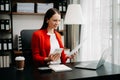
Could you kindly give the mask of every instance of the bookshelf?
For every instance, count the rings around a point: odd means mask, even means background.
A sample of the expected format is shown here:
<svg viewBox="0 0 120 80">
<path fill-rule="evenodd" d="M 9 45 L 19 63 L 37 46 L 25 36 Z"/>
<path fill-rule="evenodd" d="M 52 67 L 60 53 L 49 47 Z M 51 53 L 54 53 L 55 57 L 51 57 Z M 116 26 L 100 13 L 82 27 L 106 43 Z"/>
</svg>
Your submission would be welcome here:
<svg viewBox="0 0 120 80">
<path fill-rule="evenodd" d="M 0 68 L 5 68 L 10 67 L 10 65 L 12 61 L 12 56 L 11 58 L 13 46 L 13 37 L 12 33 L 13 35 L 12 29 L 13 31 L 12 25 L 12 21 L 11 6 L 11 0 L 0 0 Z"/>
</svg>

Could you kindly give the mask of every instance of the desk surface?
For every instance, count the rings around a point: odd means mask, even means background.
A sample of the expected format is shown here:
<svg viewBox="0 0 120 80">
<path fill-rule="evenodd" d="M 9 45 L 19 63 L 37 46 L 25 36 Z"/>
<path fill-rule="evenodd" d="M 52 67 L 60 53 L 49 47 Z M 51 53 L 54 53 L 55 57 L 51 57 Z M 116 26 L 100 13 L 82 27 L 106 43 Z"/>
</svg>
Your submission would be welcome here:
<svg viewBox="0 0 120 80">
<path fill-rule="evenodd" d="M 15 67 L 12 67 L 8 69 L 0 69 L 0 80 L 10 80 L 8 79 L 13 80 L 68 80 L 72 79 L 87 80 L 118 80 L 120 72 L 120 66 L 114 65 L 109 63 L 105 63 L 103 67 L 102 65 L 99 69 L 95 70 L 80 69 L 73 67 L 77 64 L 79 63 L 69 63 L 67 64 L 65 64 L 73 69 L 72 71 L 56 72 L 52 71 L 48 72 L 40 72 L 40 71 L 29 66 L 28 68 L 28 66 L 23 70 L 25 71 L 17 71 Z"/>
</svg>

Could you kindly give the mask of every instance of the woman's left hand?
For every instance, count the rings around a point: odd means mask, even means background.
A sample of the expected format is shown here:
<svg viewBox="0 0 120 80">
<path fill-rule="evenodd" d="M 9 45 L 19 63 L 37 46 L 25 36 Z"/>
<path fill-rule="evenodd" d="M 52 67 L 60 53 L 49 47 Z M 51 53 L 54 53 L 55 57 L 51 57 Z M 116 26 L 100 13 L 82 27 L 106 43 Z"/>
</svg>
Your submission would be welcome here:
<svg viewBox="0 0 120 80">
<path fill-rule="evenodd" d="M 77 52 L 76 51 L 75 53 L 69 56 L 66 57 L 72 59 L 76 56 Z"/>
</svg>

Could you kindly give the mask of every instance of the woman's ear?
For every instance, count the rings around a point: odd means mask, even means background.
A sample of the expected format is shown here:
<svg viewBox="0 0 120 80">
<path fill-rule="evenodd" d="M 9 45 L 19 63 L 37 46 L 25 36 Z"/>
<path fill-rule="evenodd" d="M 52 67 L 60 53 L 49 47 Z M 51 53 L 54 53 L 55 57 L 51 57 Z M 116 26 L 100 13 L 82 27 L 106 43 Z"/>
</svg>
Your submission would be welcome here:
<svg viewBox="0 0 120 80">
<path fill-rule="evenodd" d="M 48 21 L 50 20 L 46 19 L 46 23 L 50 22 Z"/>
<path fill-rule="evenodd" d="M 45 22 L 48 23 L 48 20 Z"/>
</svg>

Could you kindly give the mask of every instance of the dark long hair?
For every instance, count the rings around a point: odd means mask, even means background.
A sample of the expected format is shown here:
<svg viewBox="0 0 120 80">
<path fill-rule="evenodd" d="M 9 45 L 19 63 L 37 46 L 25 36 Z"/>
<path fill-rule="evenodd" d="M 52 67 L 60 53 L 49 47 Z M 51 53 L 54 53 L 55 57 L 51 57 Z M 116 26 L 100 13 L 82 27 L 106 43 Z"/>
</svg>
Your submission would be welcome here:
<svg viewBox="0 0 120 80">
<path fill-rule="evenodd" d="M 47 20 L 49 20 L 53 15 L 57 13 L 60 14 L 60 11 L 55 8 L 50 8 L 46 13 L 44 17 L 44 21 L 42 26 L 41 29 L 46 29 L 48 26 Z"/>
</svg>

